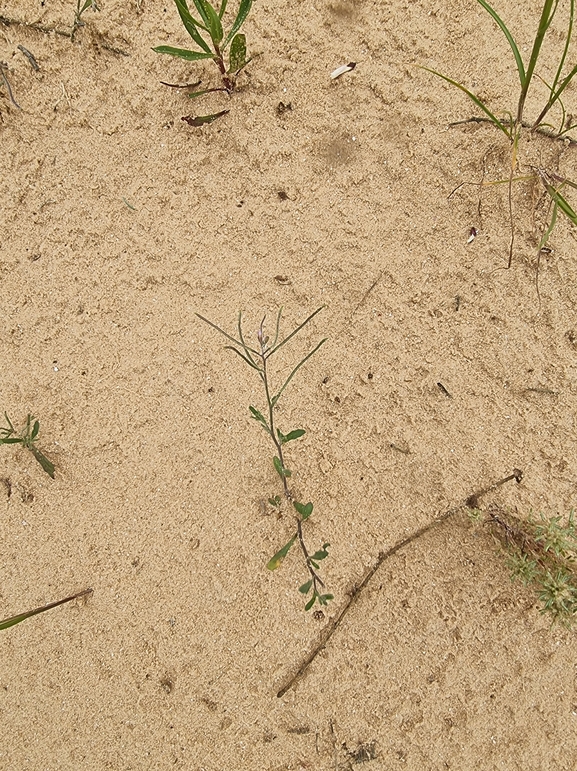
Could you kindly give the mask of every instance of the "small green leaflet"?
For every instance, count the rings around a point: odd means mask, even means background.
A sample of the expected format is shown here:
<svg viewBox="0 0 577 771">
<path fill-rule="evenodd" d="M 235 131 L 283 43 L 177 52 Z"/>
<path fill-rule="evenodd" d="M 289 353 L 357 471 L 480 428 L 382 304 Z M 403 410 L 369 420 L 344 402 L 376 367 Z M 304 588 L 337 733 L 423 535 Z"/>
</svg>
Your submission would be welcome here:
<svg viewBox="0 0 577 771">
<path fill-rule="evenodd" d="M 251 413 L 251 417 L 252 417 L 256 420 L 261 423 L 268 433 L 271 433 L 267 422 L 265 418 L 260 411 L 252 406 L 248 406 Z"/>
<path fill-rule="evenodd" d="M 311 501 L 305 505 L 300 503 L 296 501 L 293 501 L 293 506 L 301 516 L 301 521 L 306 520 L 311 515 L 313 510 L 313 505 Z"/>
<path fill-rule="evenodd" d="M 299 438 L 305 434 L 305 430 L 301 429 L 297 429 L 290 432 L 286 435 L 282 434 L 277 428 L 277 435 L 280 442 L 283 445 L 290 441 L 292 441 Z"/>
<path fill-rule="evenodd" d="M 276 455 L 273 459 L 273 464 L 275 469 L 281 478 L 287 478 L 291 477 L 291 471 L 288 469 L 283 467 L 279 458 Z"/>
<path fill-rule="evenodd" d="M 273 557 L 267 564 L 267 568 L 272 571 L 276 569 L 281 565 L 294 543 L 297 537 L 296 533 Z"/>
<path fill-rule="evenodd" d="M 309 592 L 313 582 L 311 578 L 310 580 L 305 583 L 299 587 L 299 591 L 303 594 L 308 594 L 308 591 Z"/>
<path fill-rule="evenodd" d="M 309 600 L 305 606 L 305 611 L 306 611 L 310 610 L 313 606 L 318 595 L 317 594 L 313 594 L 312 598 Z"/>
</svg>

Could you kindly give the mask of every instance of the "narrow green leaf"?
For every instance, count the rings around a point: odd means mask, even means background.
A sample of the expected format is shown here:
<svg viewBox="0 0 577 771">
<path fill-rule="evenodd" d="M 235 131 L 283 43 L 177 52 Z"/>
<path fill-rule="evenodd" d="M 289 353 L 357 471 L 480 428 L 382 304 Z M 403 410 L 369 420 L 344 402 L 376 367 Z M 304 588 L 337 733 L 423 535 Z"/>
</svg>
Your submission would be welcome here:
<svg viewBox="0 0 577 771">
<path fill-rule="evenodd" d="M 305 611 L 306 611 L 310 610 L 313 606 L 318 595 L 314 593 L 311 599 L 306 603 L 305 607 Z"/>
<path fill-rule="evenodd" d="M 3 630 L 15 625 L 33 616 L 41 613 L 65 603 L 66 603 L 92 592 L 92 589 L 88 589 L 66 598 L 18 615 L 10 617 L 0 621 L 0 630 Z"/>
<path fill-rule="evenodd" d="M 311 558 L 310 559 L 310 564 L 317 570 L 319 569 L 319 565 Z"/>
<path fill-rule="evenodd" d="M 296 501 L 293 501 L 293 506 L 301 516 L 301 521 L 305 521 L 311 515 L 313 510 L 313 505 L 311 501 L 305 505 Z"/>
<path fill-rule="evenodd" d="M 510 139 L 512 139 L 511 130 L 507 130 L 503 124 L 483 103 L 478 97 L 461 84 L 442 74 L 437 71 L 421 65 L 416 65 L 420 68 L 431 73 L 440 78 L 453 85 L 462 91 L 488 116 L 492 123 L 500 129 Z"/>
<path fill-rule="evenodd" d="M 573 223 L 577 225 L 577 215 L 565 198 L 561 194 L 561 193 L 542 177 L 543 182 L 549 195 L 555 204 Z"/>
<path fill-rule="evenodd" d="M 299 592 L 303 594 L 308 594 L 308 591 L 309 592 L 313 582 L 312 579 L 311 579 L 299 587 Z"/>
<path fill-rule="evenodd" d="M 207 13 L 206 6 L 210 4 L 205 0 L 193 0 L 195 6 L 203 22 L 207 29 L 209 28 L 210 24 L 209 18 Z"/>
<path fill-rule="evenodd" d="M 207 31 L 206 26 L 195 20 L 191 15 L 187 5 L 186 0 L 175 0 L 176 6 L 184 26 L 190 36 L 205 53 L 212 54 L 212 53 L 208 44 L 199 33 L 198 28 L 201 28 Z"/>
<path fill-rule="evenodd" d="M 177 48 L 170 46 L 159 46 L 152 49 L 154 51 L 158 53 L 165 54 L 184 59 L 188 61 L 193 61 L 205 59 L 213 59 L 216 57 L 211 53 L 204 53 Z"/>
<path fill-rule="evenodd" d="M 188 92 L 187 95 L 189 98 L 194 99 L 212 92 L 221 91 L 226 90 L 219 88 L 212 88 L 193 92 Z"/>
<path fill-rule="evenodd" d="M 204 0 L 203 4 L 205 9 L 208 22 L 209 31 L 214 47 L 219 46 L 223 37 L 223 30 L 221 21 L 218 14 L 208 0 Z"/>
<path fill-rule="evenodd" d="M 218 12 L 220 19 L 222 19 L 226 9 L 227 5 L 227 0 L 222 0 L 220 8 Z"/>
<path fill-rule="evenodd" d="M 229 73 L 234 74 L 241 70 L 246 64 L 246 36 L 241 33 L 235 36 L 232 41 L 229 58 Z"/>
<path fill-rule="evenodd" d="M 482 7 L 491 15 L 503 32 L 510 46 L 515 58 L 521 86 L 523 89 L 525 82 L 525 78 L 526 78 L 524 65 L 518 48 L 509 30 L 503 21 L 489 4 L 486 0 L 477 0 Z"/>
<path fill-rule="evenodd" d="M 261 423 L 270 435 L 270 429 L 267 422 L 262 413 L 252 406 L 248 406 L 251 413 L 251 417 Z"/>
<path fill-rule="evenodd" d="M 30 441 L 34 441 L 38 435 L 40 426 L 39 421 L 35 421 L 30 438 Z"/>
<path fill-rule="evenodd" d="M 327 605 L 328 601 L 329 601 L 334 599 L 334 595 L 327 593 L 328 594 L 320 595 L 318 596 L 319 602 L 322 605 Z"/>
<path fill-rule="evenodd" d="M 5 437 L 7 438 L 0 439 L 0 444 L 24 443 L 24 439 L 17 437 Z"/>
<path fill-rule="evenodd" d="M 267 564 L 266 568 L 272 571 L 277 569 L 282 563 L 293 545 L 297 537 L 296 533 L 272 558 Z"/>
<path fill-rule="evenodd" d="M 224 51 L 234 37 L 241 27 L 250 11 L 252 4 L 252 0 L 241 0 L 237 16 L 223 44 L 223 49 Z"/>
<path fill-rule="evenodd" d="M 45 472 L 52 478 L 54 479 L 55 467 L 53 463 L 40 451 L 33 445 L 30 445 L 29 448 L 32 453 Z"/>
</svg>

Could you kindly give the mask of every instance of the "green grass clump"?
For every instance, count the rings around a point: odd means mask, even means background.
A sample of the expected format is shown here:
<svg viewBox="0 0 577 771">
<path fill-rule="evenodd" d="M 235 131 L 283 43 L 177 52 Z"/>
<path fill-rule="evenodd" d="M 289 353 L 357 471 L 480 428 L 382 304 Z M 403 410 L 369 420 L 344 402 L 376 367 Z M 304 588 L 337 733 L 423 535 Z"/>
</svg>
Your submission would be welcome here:
<svg viewBox="0 0 577 771">
<path fill-rule="evenodd" d="M 313 502 L 301 503 L 293 497 L 288 481 L 291 477 L 291 471 L 287 466 L 285 456 L 285 446 L 290 442 L 297 440 L 305 434 L 305 429 L 299 428 L 284 433 L 276 426 L 275 409 L 285 390 L 297 372 L 314 353 L 326 342 L 326 338 L 321 340 L 290 372 L 278 390 L 272 387 L 269 360 L 321 311 L 320 307 L 279 342 L 280 325 L 282 309 L 278 312 L 273 340 L 264 331 L 265 317 L 261 322 L 256 334 L 258 344 L 254 348 L 246 342 L 242 328 L 242 313 L 238 316 L 237 337 L 230 335 L 214 323 L 197 313 L 200 319 L 211 326 L 232 343 L 224 348 L 234 351 L 251 369 L 256 371 L 262 383 L 266 405 L 264 413 L 253 406 L 249 406 L 250 415 L 263 429 L 271 441 L 276 451 L 271 463 L 282 483 L 284 498 L 295 513 L 295 531 L 289 540 L 274 555 L 266 565 L 271 572 L 280 566 L 296 542 L 299 545 L 308 575 L 306 580 L 299 588 L 299 592 L 308 597 L 304 610 L 310 610 L 316 602 L 323 606 L 333 599 L 333 595 L 325 591 L 325 585 L 319 574 L 320 562 L 328 556 L 329 543 L 323 543 L 320 549 L 311 554 L 304 540 L 303 525 L 313 512 Z M 268 499 L 270 505 L 280 514 L 283 510 L 283 501 L 279 494 Z"/>
<path fill-rule="evenodd" d="M 8 425 L 5 427 L 0 427 L 0 445 L 5 444 L 20 444 L 31 452 L 46 473 L 52 478 L 54 478 L 55 468 L 54 464 L 36 447 L 36 442 L 38 438 L 40 427 L 39 421 L 35 419 L 32 415 L 28 414 L 26 423 L 21 433 L 17 434 L 15 429 L 6 413 L 4 413 L 6 421 Z"/>
<path fill-rule="evenodd" d="M 513 35 L 501 17 L 486 0 L 476 0 L 494 20 L 504 35 L 512 51 L 519 80 L 519 94 L 515 112 L 503 111 L 505 118 L 500 117 L 485 104 L 482 99 L 459 82 L 433 69 L 421 67 L 464 92 L 484 114 L 484 118 L 472 119 L 489 121 L 512 142 L 511 168 L 509 182 L 509 201 L 511 201 L 511 187 L 517 166 L 518 148 L 522 127 L 556 139 L 562 138 L 577 125 L 566 119 L 566 112 L 561 97 L 577 73 L 577 64 L 566 71 L 566 62 L 573 31 L 575 0 L 564 3 L 559 0 L 545 0 L 527 64 L 524 61 Z M 577 184 L 568 179 L 545 169 L 532 169 L 531 177 L 523 176 L 517 179 L 522 180 L 539 178 L 550 199 L 550 214 L 539 245 L 539 253 L 546 244 L 554 227 L 559 211 L 577 226 L 577 215 L 563 194 L 565 187 L 577 188 Z M 547 83 L 535 73 L 544 41 L 558 9 L 562 5 L 569 8 L 562 50 L 558 56 L 555 74 L 551 83 Z M 537 117 L 529 122 L 525 118 L 525 108 L 527 96 L 535 76 L 547 87 L 548 95 Z M 555 106 L 560 107 L 560 116 L 556 124 L 546 122 L 550 117 L 550 111 Z M 512 234 L 508 267 L 511 263 L 513 240 Z M 511 226 L 513 229 L 513 218 L 511 209 Z"/>
<path fill-rule="evenodd" d="M 189 61 L 212 59 L 217 66 L 221 76 L 222 88 L 204 90 L 190 93 L 189 97 L 196 97 L 213 91 L 224 90 L 230 94 L 235 89 L 237 75 L 248 63 L 246 56 L 246 36 L 239 31 L 247 17 L 252 5 L 252 0 L 241 0 L 237 14 L 229 30 L 225 33 L 222 22 L 227 6 L 228 0 L 222 0 L 218 9 L 212 6 L 208 0 L 193 0 L 199 19 L 194 18 L 190 12 L 186 0 L 175 0 L 178 12 L 186 30 L 196 45 L 197 50 L 192 50 L 163 45 L 153 48 L 156 53 L 166 54 Z M 224 59 L 228 48 L 228 65 Z"/>
<path fill-rule="evenodd" d="M 577 617 L 577 534 L 573 510 L 566 519 L 560 516 L 546 518 L 542 514 L 536 519 L 533 515 L 524 521 L 499 509 L 490 509 L 483 513 L 477 510 L 471 512 L 473 520 L 484 519 L 484 523 L 488 524 L 504 551 L 512 579 L 518 580 L 534 589 L 542 607 L 542 612 L 550 615 L 553 623 L 558 622 L 570 627 Z"/>
</svg>

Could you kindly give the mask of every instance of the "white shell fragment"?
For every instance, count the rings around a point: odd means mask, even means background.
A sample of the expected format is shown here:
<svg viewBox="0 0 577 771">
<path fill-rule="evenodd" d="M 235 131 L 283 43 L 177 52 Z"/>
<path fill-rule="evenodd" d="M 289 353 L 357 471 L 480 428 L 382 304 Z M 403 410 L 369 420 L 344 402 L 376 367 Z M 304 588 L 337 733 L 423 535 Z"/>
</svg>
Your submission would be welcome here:
<svg viewBox="0 0 577 771">
<path fill-rule="evenodd" d="M 330 75 L 331 79 L 335 79 L 348 72 L 352 71 L 356 66 L 356 62 L 351 62 L 341 66 L 334 70 Z"/>
</svg>

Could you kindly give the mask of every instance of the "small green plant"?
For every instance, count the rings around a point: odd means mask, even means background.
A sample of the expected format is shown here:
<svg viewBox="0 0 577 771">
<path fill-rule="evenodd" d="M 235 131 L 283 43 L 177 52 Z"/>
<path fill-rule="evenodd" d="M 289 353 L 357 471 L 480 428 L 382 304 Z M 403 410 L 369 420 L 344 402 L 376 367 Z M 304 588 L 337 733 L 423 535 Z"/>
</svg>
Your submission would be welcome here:
<svg viewBox="0 0 577 771">
<path fill-rule="evenodd" d="M 5 411 L 6 427 L 0 427 L 0 444 L 20 444 L 31 452 L 46 473 L 53 479 L 55 470 L 54 464 L 36 447 L 36 442 L 38 438 L 40 427 L 39 421 L 35 419 L 32 415 L 28 414 L 26 423 L 22 432 L 18 435 L 15 429 Z"/>
<path fill-rule="evenodd" d="M 73 595 L 37 608 L 5 619 L 0 621 L 0 630 L 3 630 L 13 626 L 33 616 L 44 612 L 58 606 L 72 601 L 86 595 L 91 594 L 93 590 L 89 588 Z"/>
<path fill-rule="evenodd" d="M 85 23 L 82 19 L 82 15 L 89 9 L 95 12 L 100 10 L 97 5 L 96 0 L 77 0 L 76 8 L 75 10 L 73 27 L 69 38 L 73 41 L 77 30 L 85 25 Z"/>
<path fill-rule="evenodd" d="M 199 19 L 195 19 L 190 12 L 186 0 L 175 0 L 178 12 L 186 30 L 196 45 L 198 50 L 183 49 L 164 45 L 153 48 L 155 52 L 181 58 L 188 61 L 210 59 L 214 61 L 221 75 L 222 87 L 202 90 L 189 93 L 189 97 L 194 98 L 213 91 L 225 91 L 230 94 L 234 91 L 238 74 L 249 62 L 246 56 L 246 36 L 239 31 L 247 17 L 252 5 L 252 0 L 241 0 L 237 14 L 228 32 L 225 34 L 222 22 L 227 6 L 228 0 L 222 0 L 218 9 L 212 6 L 208 0 L 193 0 Z M 229 47 L 228 58 L 228 67 L 225 61 L 225 55 Z M 210 122 L 205 119 L 213 116 L 205 116 L 204 122 Z"/>
<path fill-rule="evenodd" d="M 577 612 L 577 533 L 573 511 L 566 519 L 560 516 L 546 518 L 542 515 L 523 520 L 498 509 L 489 509 L 484 520 L 491 528 L 507 556 L 507 563 L 513 580 L 519 580 L 535 589 L 544 613 L 550 614 L 553 622 L 560 622 L 568 626 L 574 622 Z M 484 514 L 478 510 L 471 510 L 472 518 L 477 522 Z"/>
<path fill-rule="evenodd" d="M 267 434 L 276 449 L 272 464 L 283 485 L 284 498 L 296 513 L 295 532 L 282 548 L 277 551 L 267 564 L 267 568 L 272 571 L 280 566 L 295 543 L 299 544 L 309 578 L 298 589 L 304 595 L 310 595 L 304 610 L 310 610 L 316 601 L 325 606 L 334 596 L 325 592 L 325 585 L 318 572 L 320 568 L 319 563 L 328 556 L 329 543 L 323 543 L 321 548 L 311 554 L 306 545 L 303 533 L 303 524 L 313 513 L 313 502 L 304 504 L 294 499 L 288 483 L 292 473 L 286 464 L 284 451 L 286 444 L 305 435 L 305 430 L 300 428 L 284 433 L 277 427 L 275 420 L 275 409 L 286 388 L 297 372 L 326 341 L 325 337 L 293 368 L 278 390 L 272 388 L 269 360 L 321 311 L 320 307 L 279 342 L 279 337 L 282 308 L 278 312 L 273 340 L 264 331 L 264 317 L 256 333 L 258 347 L 252 347 L 246 342 L 242 328 L 242 312 L 238 318 L 238 338 L 234 337 L 206 318 L 197 313 L 200 319 L 211 326 L 232 343 L 224 348 L 233 351 L 251 368 L 257 372 L 263 386 L 266 403 L 266 415 L 253 406 L 249 406 L 250 415 Z M 283 502 L 279 494 L 268 499 L 271 506 L 280 513 L 283 507 Z"/>
<path fill-rule="evenodd" d="M 509 205 L 512 232 L 509 253 L 508 268 L 511 264 L 514 235 L 514 229 L 511 199 L 511 186 L 513 181 L 521 181 L 538 178 L 550 199 L 552 209 L 539 244 L 539 255 L 547 242 L 556 223 L 558 212 L 564 214 L 573 224 L 577 224 L 577 215 L 561 191 L 567 187 L 577 188 L 577 184 L 564 177 L 540 168 L 533 169 L 531 175 L 514 177 L 517 167 L 518 147 L 522 128 L 527 128 L 532 132 L 537 132 L 556 139 L 561 138 L 577 126 L 567 116 L 561 97 L 577 73 L 577 64 L 564 74 L 566 60 L 572 36 L 575 0 L 569 0 L 569 13 L 562 51 L 558 59 L 556 71 L 552 83 L 547 83 L 540 77 L 548 92 L 548 97 L 536 119 L 525 121 L 525 107 L 528 91 L 536 75 L 535 71 L 546 34 L 550 28 L 561 0 L 545 0 L 528 62 L 526 67 L 514 37 L 504 21 L 486 0 L 476 0 L 491 16 L 503 33 L 512 51 L 519 79 L 520 87 L 515 116 L 509 111 L 505 111 L 506 118 L 500 118 L 481 99 L 462 84 L 435 70 L 427 67 L 421 67 L 464 92 L 484 114 L 485 118 L 476 118 L 472 120 L 486 120 L 502 132 L 512 143 L 511 165 L 509 179 Z M 554 105 L 558 105 L 562 113 L 556 126 L 545 121 Z"/>
</svg>

